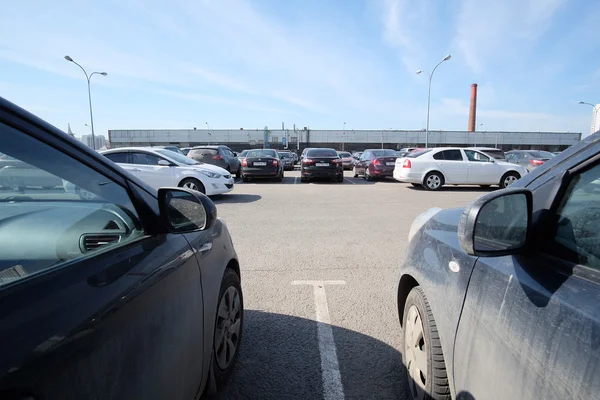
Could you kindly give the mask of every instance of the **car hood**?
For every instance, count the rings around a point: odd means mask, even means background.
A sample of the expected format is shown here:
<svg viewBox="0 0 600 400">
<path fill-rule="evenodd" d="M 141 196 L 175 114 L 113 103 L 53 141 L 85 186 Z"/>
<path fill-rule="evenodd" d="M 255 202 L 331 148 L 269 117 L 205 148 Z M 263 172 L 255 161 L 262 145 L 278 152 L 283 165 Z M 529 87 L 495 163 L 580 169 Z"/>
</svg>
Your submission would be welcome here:
<svg viewBox="0 0 600 400">
<path fill-rule="evenodd" d="M 226 169 L 210 164 L 204 163 L 203 164 L 193 165 L 179 166 L 182 168 L 190 169 L 198 171 L 208 171 L 221 174 L 221 175 L 225 175 L 230 174 Z"/>
</svg>

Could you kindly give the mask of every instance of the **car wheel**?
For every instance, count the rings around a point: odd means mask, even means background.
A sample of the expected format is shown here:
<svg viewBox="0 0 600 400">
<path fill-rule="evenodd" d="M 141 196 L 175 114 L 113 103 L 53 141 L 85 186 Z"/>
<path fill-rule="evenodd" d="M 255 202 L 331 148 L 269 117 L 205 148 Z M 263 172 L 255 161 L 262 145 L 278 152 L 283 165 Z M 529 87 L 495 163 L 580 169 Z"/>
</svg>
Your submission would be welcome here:
<svg viewBox="0 0 600 400">
<path fill-rule="evenodd" d="M 279 182 L 283 182 L 282 181 L 284 177 L 284 175 L 283 170 L 282 170 L 276 179 L 278 183 Z"/>
<path fill-rule="evenodd" d="M 249 182 L 249 178 L 247 177 L 242 177 L 242 181 L 245 182 Z"/>
<path fill-rule="evenodd" d="M 411 183 L 411 185 L 414 187 L 421 188 L 424 186 L 421 184 L 415 183 Z"/>
<path fill-rule="evenodd" d="M 365 180 L 370 181 L 374 180 L 373 179 L 373 177 L 369 174 L 369 170 L 367 166 L 365 169 L 364 175 L 365 179 Z"/>
<path fill-rule="evenodd" d="M 443 186 L 444 182 L 443 176 L 438 172 L 431 172 L 426 175 L 423 184 L 423 188 L 424 186 L 427 190 L 431 190 L 434 191 L 439 190 Z"/>
<path fill-rule="evenodd" d="M 236 172 L 236 178 L 240 178 L 241 176 L 241 167 L 238 167 L 238 168 Z"/>
<path fill-rule="evenodd" d="M 501 179 L 499 186 L 502 188 L 505 188 L 509 186 L 520 178 L 519 174 L 515 172 L 507 172 Z"/>
<path fill-rule="evenodd" d="M 300 182 L 303 183 L 307 183 L 309 182 L 308 178 L 302 177 L 301 176 Z"/>
<path fill-rule="evenodd" d="M 412 399 L 426 400 L 433 399 L 439 400 L 451 398 L 450 389 L 440 339 L 432 311 L 421 287 L 417 286 L 412 289 L 408 296 L 404 307 L 403 324 L 403 333 L 401 337 L 401 348 L 403 352 L 403 359 L 407 375 L 408 391 Z"/>
<path fill-rule="evenodd" d="M 239 352 L 242 336 L 244 319 L 243 296 L 239 276 L 232 270 L 227 267 L 221 285 L 218 304 L 216 312 L 213 345 L 213 367 L 217 388 L 222 386 L 227 380 L 231 374 L 236 362 Z"/>
<path fill-rule="evenodd" d="M 205 194 L 205 188 L 203 184 L 198 180 L 194 178 L 187 178 L 180 182 L 179 187 L 182 187 L 200 192 L 204 194 Z"/>
<path fill-rule="evenodd" d="M 344 176 L 342 175 L 338 175 L 336 181 L 339 183 L 343 183 L 344 181 Z"/>
<path fill-rule="evenodd" d="M 356 171 L 356 169 L 354 166 L 353 171 L 353 175 L 354 173 L 353 177 L 356 178 L 358 177 L 358 175 Z"/>
</svg>

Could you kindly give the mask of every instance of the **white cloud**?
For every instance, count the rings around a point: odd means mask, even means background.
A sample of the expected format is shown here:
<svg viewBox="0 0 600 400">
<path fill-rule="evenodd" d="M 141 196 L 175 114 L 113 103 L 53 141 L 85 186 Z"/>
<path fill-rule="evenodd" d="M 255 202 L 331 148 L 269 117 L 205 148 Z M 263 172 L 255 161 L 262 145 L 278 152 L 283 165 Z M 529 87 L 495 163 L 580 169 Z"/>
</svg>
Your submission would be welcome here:
<svg viewBox="0 0 600 400">
<path fill-rule="evenodd" d="M 462 0 L 460 6 L 456 24 L 456 31 L 455 42 L 469 67 L 476 73 L 482 73 L 487 64 L 499 62 L 509 62 L 525 46 L 529 46 L 546 31 L 558 9 L 567 0 L 493 0 L 489 1 L 471 0 Z"/>
</svg>

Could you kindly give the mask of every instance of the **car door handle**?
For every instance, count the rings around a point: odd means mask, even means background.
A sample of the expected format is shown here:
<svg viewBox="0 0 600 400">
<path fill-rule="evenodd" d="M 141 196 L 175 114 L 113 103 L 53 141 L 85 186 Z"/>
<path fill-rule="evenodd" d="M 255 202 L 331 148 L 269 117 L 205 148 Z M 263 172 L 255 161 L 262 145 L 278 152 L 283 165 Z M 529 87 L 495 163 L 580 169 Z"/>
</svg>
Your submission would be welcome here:
<svg viewBox="0 0 600 400">
<path fill-rule="evenodd" d="M 212 249 L 212 241 L 208 242 L 203 243 L 198 249 L 198 252 L 202 253 L 208 251 Z"/>
</svg>

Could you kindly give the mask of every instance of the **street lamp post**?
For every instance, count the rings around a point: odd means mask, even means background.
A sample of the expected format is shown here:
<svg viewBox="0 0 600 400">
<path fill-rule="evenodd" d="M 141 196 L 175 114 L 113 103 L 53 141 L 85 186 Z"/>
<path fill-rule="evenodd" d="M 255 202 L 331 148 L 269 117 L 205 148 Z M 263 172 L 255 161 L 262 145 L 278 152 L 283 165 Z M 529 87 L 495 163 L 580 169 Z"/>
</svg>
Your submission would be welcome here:
<svg viewBox="0 0 600 400">
<path fill-rule="evenodd" d="M 425 71 L 420 70 L 416 71 L 416 74 L 420 74 L 424 72 L 428 74 L 429 78 L 428 97 L 427 112 L 426 131 L 425 146 L 427 149 L 428 145 L 429 124 L 430 110 L 431 87 L 432 79 L 433 75 L 438 66 L 442 64 L 444 62 L 451 59 L 451 55 L 448 55 L 443 58 L 443 60 L 438 63 L 433 69 L 431 73 L 429 73 Z"/>
<path fill-rule="evenodd" d="M 345 135 L 345 128 L 346 122 L 343 123 L 343 128 L 342 145 L 342 149 L 340 150 L 344 151 L 345 149 L 345 143 L 344 139 Z"/>
<path fill-rule="evenodd" d="M 210 132 L 210 128 L 208 122 L 205 122 L 206 126 L 207 126 L 207 130 L 208 136 L 212 136 L 212 134 Z M 208 140 L 207 143 L 207 145 L 210 145 L 210 140 Z"/>
<path fill-rule="evenodd" d="M 592 106 L 593 110 L 594 110 L 593 119 L 592 124 L 593 122 L 593 126 L 591 130 L 592 132 L 590 133 L 595 133 L 593 132 L 595 129 L 596 121 L 598 117 L 598 110 L 600 110 L 600 107 L 597 108 L 594 104 L 582 101 L 579 101 L 578 104 L 583 105 L 587 105 Z"/>
<path fill-rule="evenodd" d="M 86 77 L 88 89 L 88 94 L 90 114 L 91 129 L 92 139 L 92 149 L 96 150 L 95 149 L 96 145 L 95 144 L 95 135 L 93 117 L 92 106 L 90 81 L 93 75 L 98 74 L 98 75 L 107 76 L 107 72 L 92 72 L 89 76 L 85 69 L 79 64 L 73 60 L 70 56 L 66 55 L 64 58 L 68 61 L 73 63 L 81 68 L 84 73 Z"/>
</svg>

